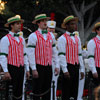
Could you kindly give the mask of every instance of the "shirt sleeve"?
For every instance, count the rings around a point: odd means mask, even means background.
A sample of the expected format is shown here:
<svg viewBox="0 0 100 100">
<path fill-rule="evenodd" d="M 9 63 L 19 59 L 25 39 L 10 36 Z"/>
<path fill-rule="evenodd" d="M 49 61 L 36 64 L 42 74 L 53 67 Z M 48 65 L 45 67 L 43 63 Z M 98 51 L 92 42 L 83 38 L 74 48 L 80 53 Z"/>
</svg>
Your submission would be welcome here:
<svg viewBox="0 0 100 100">
<path fill-rule="evenodd" d="M 58 53 L 56 46 L 54 48 L 53 46 L 52 53 L 53 51 L 52 58 L 53 62 L 54 60 L 55 66 L 56 68 L 60 68 L 59 64 Z"/>
<path fill-rule="evenodd" d="M 52 32 L 51 35 L 53 40 L 52 49 L 52 59 L 55 64 L 55 67 L 58 68 L 59 68 L 59 65 L 58 54 L 56 46 L 56 42 L 55 37 Z"/>
<path fill-rule="evenodd" d="M 26 71 L 29 71 L 29 65 L 28 58 L 26 54 L 26 44 L 24 38 L 23 39 L 24 51 L 24 64 Z"/>
<path fill-rule="evenodd" d="M 88 53 L 88 62 L 89 68 L 92 72 L 93 73 L 97 73 L 95 64 L 94 57 L 95 48 L 96 48 L 95 44 L 93 40 L 90 40 L 87 45 Z"/>
<path fill-rule="evenodd" d="M 7 37 L 6 36 L 2 38 L 0 42 L 0 60 L 2 61 L 0 61 L 2 68 L 4 72 L 8 72 L 7 63 L 7 57 L 8 53 L 9 41 Z"/>
<path fill-rule="evenodd" d="M 87 58 L 88 56 L 87 50 L 82 50 L 82 54 L 83 58 Z"/>
<path fill-rule="evenodd" d="M 62 69 L 63 73 L 68 72 L 67 66 L 66 55 L 66 40 L 62 35 L 58 40 L 58 45 L 57 43 L 58 50 L 59 62 Z"/>
<path fill-rule="evenodd" d="M 29 64 L 32 70 L 36 70 L 35 56 L 35 50 L 37 38 L 35 34 L 36 33 L 32 33 L 29 37 L 28 40 L 27 49 L 27 53 L 29 61 Z"/>
<path fill-rule="evenodd" d="M 83 61 L 82 52 L 81 45 L 81 41 L 79 37 L 78 49 L 79 53 L 79 57 L 78 55 L 79 59 L 80 69 L 81 72 L 85 72 L 85 69 Z"/>
</svg>

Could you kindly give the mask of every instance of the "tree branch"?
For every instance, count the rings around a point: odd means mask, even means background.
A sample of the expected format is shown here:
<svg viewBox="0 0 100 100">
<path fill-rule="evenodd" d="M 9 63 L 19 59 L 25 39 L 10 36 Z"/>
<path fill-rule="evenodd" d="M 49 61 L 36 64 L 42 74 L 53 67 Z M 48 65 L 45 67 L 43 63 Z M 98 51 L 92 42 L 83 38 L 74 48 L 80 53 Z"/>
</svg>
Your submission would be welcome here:
<svg viewBox="0 0 100 100">
<path fill-rule="evenodd" d="M 83 12 L 85 1 L 83 1 L 80 8 L 80 12 Z"/>
<path fill-rule="evenodd" d="M 93 7 L 98 3 L 96 1 L 94 2 L 89 5 L 85 7 L 84 12 L 84 13 Z"/>
<path fill-rule="evenodd" d="M 85 28 L 85 31 L 88 29 L 90 25 L 93 18 L 92 16 L 93 16 L 94 9 L 93 7 L 90 13 L 88 18 L 88 22 Z"/>
<path fill-rule="evenodd" d="M 80 17 L 80 15 L 77 9 L 76 8 L 74 3 L 73 0 L 70 0 L 70 3 L 72 8 L 74 12 L 77 17 Z"/>
<path fill-rule="evenodd" d="M 92 30 L 92 28 L 93 28 L 95 23 L 99 21 L 100 21 L 100 17 L 97 18 L 97 19 L 91 26 L 85 33 L 86 33 L 85 37 L 85 41 L 86 41 L 90 34 Z"/>
<path fill-rule="evenodd" d="M 65 30 L 61 28 L 57 27 L 56 26 L 56 30 L 62 32 L 62 34 L 65 33 Z"/>
</svg>

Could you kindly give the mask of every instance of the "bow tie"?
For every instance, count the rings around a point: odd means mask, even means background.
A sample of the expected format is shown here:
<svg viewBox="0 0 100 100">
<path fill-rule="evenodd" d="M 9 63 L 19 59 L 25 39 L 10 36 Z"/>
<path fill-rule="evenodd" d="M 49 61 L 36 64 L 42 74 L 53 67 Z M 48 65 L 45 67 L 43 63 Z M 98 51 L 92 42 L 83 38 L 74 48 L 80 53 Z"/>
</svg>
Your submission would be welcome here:
<svg viewBox="0 0 100 100">
<path fill-rule="evenodd" d="M 47 34 L 49 32 L 46 30 L 42 30 L 42 34 Z"/>
<path fill-rule="evenodd" d="M 14 34 L 14 37 L 19 37 L 19 34 Z"/>
<path fill-rule="evenodd" d="M 71 33 L 70 36 L 74 36 L 76 35 Z"/>
</svg>

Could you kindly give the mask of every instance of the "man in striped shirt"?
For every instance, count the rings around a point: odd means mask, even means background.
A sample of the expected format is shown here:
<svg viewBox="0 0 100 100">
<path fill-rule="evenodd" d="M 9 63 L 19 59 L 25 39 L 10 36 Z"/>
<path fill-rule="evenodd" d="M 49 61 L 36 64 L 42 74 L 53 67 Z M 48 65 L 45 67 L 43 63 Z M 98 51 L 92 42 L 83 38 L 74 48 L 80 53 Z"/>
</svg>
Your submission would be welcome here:
<svg viewBox="0 0 100 100">
<path fill-rule="evenodd" d="M 58 49 L 60 64 L 61 67 L 63 72 L 62 81 L 62 100 L 67 100 L 72 99 L 77 100 L 78 89 L 79 73 L 79 68 L 81 69 L 80 73 L 81 75 L 81 79 L 83 79 L 84 75 L 84 68 L 82 56 L 81 43 L 79 36 L 75 35 L 74 32 L 76 30 L 76 26 L 78 21 L 78 18 L 73 16 L 69 16 L 65 18 L 62 24 L 62 28 L 65 28 L 66 29 L 66 33 L 63 34 L 58 40 Z"/>
<path fill-rule="evenodd" d="M 97 22 L 94 27 L 92 31 L 95 32 L 96 32 L 97 36 L 96 34 L 96 37 L 95 37 L 89 41 L 87 45 L 88 53 L 88 64 L 91 71 L 89 74 L 90 78 L 93 78 L 93 82 L 95 86 L 96 86 L 100 85 L 100 22 Z"/>
<path fill-rule="evenodd" d="M 21 17 L 17 15 L 17 16 L 12 17 L 8 19 L 6 25 L 5 23 L 5 27 L 9 27 L 10 30 L 8 34 L 1 39 L 0 46 L 1 44 L 0 53 L 1 65 L 3 69 L 4 73 L 4 78 L 2 79 L 7 80 L 9 81 L 7 81 L 7 85 L 6 90 L 7 88 L 6 95 L 6 100 L 8 100 L 12 98 L 14 99 L 12 100 L 22 100 L 22 93 L 23 87 L 24 71 L 24 64 L 27 71 L 26 73 L 28 78 L 29 78 L 29 65 L 28 60 L 26 54 L 25 46 L 25 42 L 24 38 L 20 37 L 19 34 L 16 34 L 20 31 L 21 23 L 25 22 L 24 21 L 24 20 L 20 18 Z M 13 86 L 12 90 L 13 88 L 13 96 L 11 97 L 7 96 L 9 95 L 9 92 L 8 91 L 11 84 Z"/>
<path fill-rule="evenodd" d="M 59 72 L 58 63 L 57 64 L 58 59 L 56 51 L 55 42 L 55 38 L 53 34 L 54 33 L 48 32 L 47 31 L 47 20 L 50 18 L 45 15 L 47 14 L 40 14 L 36 16 L 34 22 L 33 20 L 33 24 L 37 24 L 38 26 L 38 30 L 37 30 L 29 36 L 28 41 L 28 56 L 31 69 L 32 67 L 33 83 L 33 91 L 36 95 L 37 94 L 45 93 L 44 95 L 37 96 L 33 96 L 33 99 L 36 100 L 40 100 L 40 97 L 41 96 L 42 98 L 44 100 L 50 100 L 50 91 L 47 91 L 50 89 L 51 90 L 52 71 L 52 58 L 54 58 L 56 66 L 55 71 L 56 76 Z M 48 92 L 46 93 L 44 92 Z"/>
</svg>

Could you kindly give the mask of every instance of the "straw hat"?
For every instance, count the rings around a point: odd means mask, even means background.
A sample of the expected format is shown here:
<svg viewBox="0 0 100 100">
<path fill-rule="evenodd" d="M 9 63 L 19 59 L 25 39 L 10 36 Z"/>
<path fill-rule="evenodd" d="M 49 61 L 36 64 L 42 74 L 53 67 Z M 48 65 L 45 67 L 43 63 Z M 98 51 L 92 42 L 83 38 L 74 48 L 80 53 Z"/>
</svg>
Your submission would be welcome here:
<svg viewBox="0 0 100 100">
<path fill-rule="evenodd" d="M 46 14 L 40 14 L 34 17 L 36 18 L 32 21 L 33 24 L 37 24 L 35 23 L 40 20 L 45 19 L 49 20 L 50 18 L 51 17 L 47 17 Z"/>
<path fill-rule="evenodd" d="M 97 22 L 94 26 L 92 30 L 94 33 L 96 29 L 96 28 L 100 27 L 100 22 Z"/>
<path fill-rule="evenodd" d="M 66 23 L 68 23 L 68 22 L 73 20 L 77 22 L 78 22 L 78 17 L 75 17 L 71 15 L 71 16 L 66 17 L 63 21 L 62 25 L 61 26 L 62 28 L 66 28 Z"/>
<path fill-rule="evenodd" d="M 25 20 L 21 19 L 20 15 L 17 15 L 8 19 L 6 24 L 3 26 L 8 27 L 10 26 L 8 25 L 14 22 L 20 21 L 22 24 L 24 21 Z"/>
<path fill-rule="evenodd" d="M 55 28 L 56 26 L 56 22 L 54 21 L 47 21 L 47 27 L 51 28 Z"/>
</svg>

